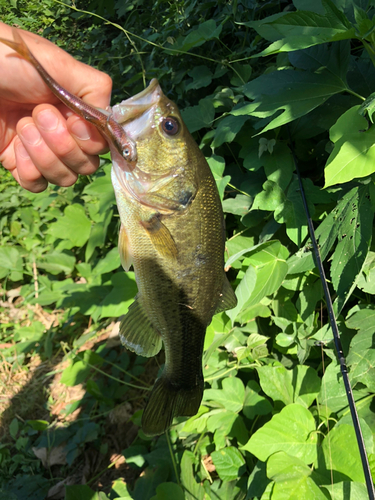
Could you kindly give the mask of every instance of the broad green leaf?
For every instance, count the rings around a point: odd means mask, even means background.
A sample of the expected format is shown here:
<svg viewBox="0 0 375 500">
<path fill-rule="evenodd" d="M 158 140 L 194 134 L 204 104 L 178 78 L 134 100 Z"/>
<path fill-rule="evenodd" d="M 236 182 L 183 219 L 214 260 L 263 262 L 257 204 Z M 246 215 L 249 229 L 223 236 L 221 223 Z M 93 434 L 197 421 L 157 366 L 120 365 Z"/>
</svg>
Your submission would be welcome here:
<svg viewBox="0 0 375 500">
<path fill-rule="evenodd" d="M 287 273 L 288 266 L 283 258 L 275 258 L 273 262 L 268 263 L 263 266 L 259 266 L 256 272 L 256 282 L 253 290 L 245 305 L 247 307 L 257 304 L 266 296 L 270 295 L 278 289 Z"/>
<path fill-rule="evenodd" d="M 260 460 L 265 461 L 269 456 L 278 451 L 283 451 L 300 459 L 306 464 L 311 464 L 316 458 L 317 435 L 315 432 L 315 421 L 311 413 L 304 407 L 298 404 L 290 404 L 282 409 L 281 412 L 273 416 L 271 420 L 253 434 L 249 441 L 242 449 L 248 451 L 253 454 Z"/>
<path fill-rule="evenodd" d="M 276 483 L 273 489 L 272 498 L 276 500 L 298 500 L 303 499 L 326 500 L 326 497 L 321 490 L 319 485 L 315 483 L 311 476 L 312 470 L 301 460 L 284 452 L 279 452 L 271 456 L 267 462 L 267 476 Z"/>
<path fill-rule="evenodd" d="M 59 273 L 71 274 L 74 268 L 75 262 L 75 257 L 62 252 L 54 251 L 42 256 L 40 260 L 38 260 L 37 265 L 38 268 L 44 269 L 48 272 L 54 275 L 61 274 Z"/>
<path fill-rule="evenodd" d="M 341 474 L 354 481 L 364 482 L 364 475 L 354 428 L 352 425 L 344 424 L 334 427 L 323 440 L 322 447 L 322 453 L 319 458 L 318 473 L 325 465 L 326 471 L 332 471 L 334 479 L 337 473 L 339 478 Z M 340 480 L 343 480 L 342 475 Z"/>
<path fill-rule="evenodd" d="M 128 308 L 133 301 L 137 291 L 137 287 L 134 273 L 132 272 L 125 273 L 120 271 L 120 272 L 112 276 L 111 281 L 113 285 L 113 289 L 98 306 L 93 317 L 97 318 L 112 317 L 117 317 L 127 313 Z"/>
<path fill-rule="evenodd" d="M 368 500 L 368 492 L 365 484 L 363 483 L 352 481 L 344 481 L 322 487 L 326 489 L 334 500 Z"/>
<path fill-rule="evenodd" d="M 286 369 L 283 365 L 276 366 L 266 365 L 257 369 L 260 379 L 260 383 L 264 392 L 275 401 L 281 401 L 285 404 L 298 403 L 307 408 L 310 406 L 319 393 L 320 389 L 320 380 L 316 372 L 313 368 L 302 365 L 298 365 L 291 370 Z"/>
<path fill-rule="evenodd" d="M 249 261 L 249 266 L 244 276 L 237 287 L 236 294 L 238 302 L 236 307 L 227 312 L 233 323 L 241 310 L 257 304 L 266 296 L 272 294 L 278 289 L 287 273 L 288 267 L 285 261 L 287 250 L 279 241 L 268 241 L 268 242 L 240 251 L 227 262 L 234 261 L 242 255 L 248 252 L 250 253 Z"/>
<path fill-rule="evenodd" d="M 204 490 L 201 484 L 197 483 L 194 476 L 193 470 L 193 466 L 195 463 L 195 458 L 193 453 L 187 450 L 186 449 L 182 457 L 180 466 L 181 470 L 181 481 L 185 491 L 185 500 L 203 500 L 204 496 Z"/>
<path fill-rule="evenodd" d="M 95 248 L 104 245 L 107 233 L 107 229 L 113 215 L 113 210 L 108 210 L 104 215 L 101 220 L 97 222 L 92 226 L 89 238 L 87 244 L 85 253 L 85 257 L 86 261 L 90 260 Z"/>
<path fill-rule="evenodd" d="M 120 259 L 119 252 L 117 248 L 113 248 L 105 255 L 104 259 L 100 260 L 99 262 L 93 270 L 93 275 L 99 275 L 107 273 L 118 269 L 121 264 Z"/>
<path fill-rule="evenodd" d="M 198 47 L 207 41 L 219 37 L 222 29 L 222 25 L 216 26 L 215 20 L 211 19 L 200 24 L 189 33 L 186 37 L 182 37 L 178 39 L 176 43 L 171 47 L 166 47 L 166 50 L 173 49 L 174 52 L 177 51 L 185 52 L 191 49 L 191 48 Z"/>
<path fill-rule="evenodd" d="M 216 451 L 212 452 L 211 456 L 217 472 L 220 478 L 224 481 L 229 481 L 237 479 L 243 473 L 242 468 L 244 469 L 245 461 L 242 455 L 237 448 L 232 446 Z"/>
<path fill-rule="evenodd" d="M 213 149 L 218 147 L 225 143 L 231 143 L 241 129 L 244 124 L 250 117 L 248 113 L 244 114 L 244 112 L 241 116 L 239 115 L 232 116 L 232 115 L 227 116 L 220 120 L 218 127 L 215 130 L 215 135 L 211 145 Z"/>
<path fill-rule="evenodd" d="M 355 178 L 360 178 L 372 174 L 375 170 L 374 164 L 375 162 L 375 127 L 368 127 L 367 120 L 359 114 L 360 105 L 351 108 L 339 118 L 334 126 L 330 130 L 330 139 L 335 145 L 333 150 L 327 161 L 325 169 L 325 187 L 347 182 Z"/>
<path fill-rule="evenodd" d="M 244 400 L 245 393 L 245 389 L 243 383 L 239 378 L 234 377 L 231 377 L 223 379 L 222 384 L 222 389 L 206 389 L 204 396 L 204 400 L 211 400 L 219 403 L 227 410 L 235 413 L 240 411 L 242 409 Z"/>
<path fill-rule="evenodd" d="M 371 294 L 375 294 L 375 252 L 369 251 L 362 269 L 362 271 L 357 280 L 357 285 L 363 292 Z"/>
<path fill-rule="evenodd" d="M 243 411 L 244 415 L 251 420 L 255 418 L 258 415 L 266 415 L 272 412 L 272 406 L 270 402 L 264 397 L 259 394 L 261 388 L 255 381 L 251 380 L 247 384 L 245 391 L 245 397 Z"/>
<path fill-rule="evenodd" d="M 183 432 L 191 433 L 195 431 L 198 433 L 202 433 L 205 429 L 207 420 L 209 416 L 209 409 L 205 406 L 201 405 L 197 414 L 190 418 L 186 421 L 182 429 L 182 433 Z"/>
<path fill-rule="evenodd" d="M 291 63 L 297 68 L 312 71 L 317 71 L 324 67 L 328 68 L 330 72 L 335 74 L 344 80 L 345 80 L 350 58 L 350 43 L 348 39 L 331 45 L 327 44 L 318 45 L 307 49 L 295 52 L 291 52 L 288 56 Z"/>
<path fill-rule="evenodd" d="M 175 483 L 168 482 L 162 483 L 156 488 L 156 495 L 151 498 L 151 500 L 185 500 L 184 492 L 180 486 Z"/>
<path fill-rule="evenodd" d="M 71 486 L 66 486 L 65 500 L 100 500 L 98 493 L 93 491 L 89 486 L 85 485 L 75 485 Z"/>
<path fill-rule="evenodd" d="M 263 185 L 263 191 L 256 195 L 252 206 L 252 210 L 259 209 L 269 211 L 275 211 L 280 205 L 284 203 L 285 195 L 283 191 L 276 182 L 271 180 L 267 180 Z"/>
<path fill-rule="evenodd" d="M 340 227 L 339 232 L 338 243 L 336 247 L 332 258 L 331 271 L 332 283 L 338 295 L 339 310 L 347 299 L 347 295 L 357 276 L 361 270 L 368 252 L 372 236 L 372 226 L 374 214 L 371 205 L 368 186 L 361 185 L 354 188 L 344 195 L 340 203 L 339 222 Z"/>
<path fill-rule="evenodd" d="M 233 425 L 237 418 L 237 414 L 232 412 L 228 410 L 215 410 L 211 412 L 211 413 L 207 421 L 207 429 L 212 432 L 216 432 L 220 431 L 220 432 L 224 437 L 228 435 L 231 430 Z"/>
<path fill-rule="evenodd" d="M 277 222 L 286 224 L 287 235 L 299 248 L 301 245 L 308 233 L 307 218 L 305 212 L 299 187 L 298 180 L 294 178 L 288 189 L 285 201 L 275 209 L 274 217 Z M 308 203 L 310 213 L 311 217 L 314 213 L 314 206 L 312 203 Z"/>
<path fill-rule="evenodd" d="M 186 91 L 193 89 L 198 89 L 203 87 L 207 87 L 212 81 L 213 75 L 209 68 L 204 65 L 199 65 L 201 66 L 196 66 L 187 73 L 194 80 L 186 85 Z"/>
<path fill-rule="evenodd" d="M 186 108 L 181 112 L 182 118 L 191 134 L 192 133 L 203 128 L 207 128 L 210 127 L 215 116 L 215 109 L 212 100 L 207 98 L 200 100 L 198 105 L 191 107 Z"/>
<path fill-rule="evenodd" d="M 252 203 L 252 198 L 248 196 L 242 194 L 238 194 L 233 198 L 226 198 L 222 204 L 224 212 L 238 215 L 243 216 L 249 212 L 250 207 Z"/>
<path fill-rule="evenodd" d="M 263 75 L 245 85 L 244 92 L 249 99 L 255 99 L 252 103 L 244 105 L 230 112 L 233 116 L 249 115 L 261 118 L 273 116 L 277 111 L 281 111 L 259 134 L 290 122 L 306 114 L 323 103 L 331 96 L 347 89 L 341 79 L 325 70 L 318 74 L 300 71 L 294 71 L 289 69 Z"/>
<path fill-rule="evenodd" d="M 347 363 L 350 368 L 350 377 L 352 384 L 359 382 L 362 384 L 366 385 L 371 392 L 375 392 L 375 352 L 373 347 L 374 345 L 374 330 L 373 325 L 374 311 L 370 311 L 373 313 L 368 315 L 368 330 L 360 331 L 354 337 L 351 342 L 349 353 L 347 359 Z M 353 320 L 357 315 L 353 315 Z"/>
<path fill-rule="evenodd" d="M 64 216 L 56 222 L 51 224 L 47 232 L 52 235 L 57 239 L 65 239 L 70 240 L 73 244 L 75 246 L 81 247 L 86 243 L 89 237 L 91 229 L 91 222 L 86 215 L 82 205 L 76 204 L 66 206 L 64 212 Z"/>
<path fill-rule="evenodd" d="M 13 281 L 21 280 L 23 276 L 22 272 L 23 268 L 23 264 L 21 256 L 18 250 L 14 247 L 2 246 L 0 249 L 0 279 L 10 274 Z"/>
<path fill-rule="evenodd" d="M 266 365 L 260 367 L 257 369 L 260 381 L 260 384 L 264 392 L 275 401 L 281 401 L 286 405 L 293 403 L 293 397 L 292 374 L 291 370 L 287 370 L 284 366 L 274 366 Z"/>
<path fill-rule="evenodd" d="M 72 386 L 77 385 L 83 382 L 89 374 L 91 369 L 90 365 L 101 366 L 103 362 L 103 358 L 91 350 L 88 350 L 83 353 L 80 353 L 78 357 L 73 361 L 71 365 L 64 369 L 60 382 L 68 386 Z"/>
<path fill-rule="evenodd" d="M 156 489 L 159 484 L 166 482 L 170 474 L 170 470 L 169 465 L 165 464 L 160 465 L 155 467 L 156 468 L 147 467 L 140 478 L 137 481 L 131 495 L 133 499 L 137 499 L 142 500 L 148 498 L 152 498 L 156 493 Z"/>
<path fill-rule="evenodd" d="M 227 185 L 230 181 L 231 177 L 229 176 L 223 176 L 224 171 L 225 167 L 225 159 L 219 156 L 213 155 L 209 158 L 206 158 L 215 179 L 218 190 L 219 191 L 220 199 L 223 200 L 224 192 Z"/>
<path fill-rule="evenodd" d="M 326 11 L 325 15 L 314 12 L 300 10 L 296 12 L 288 13 L 283 15 L 277 14 L 266 18 L 260 21 L 251 21 L 244 24 L 253 28 L 266 39 L 275 42 L 262 52 L 255 55 L 258 57 L 272 54 L 284 51 L 289 51 L 297 50 L 323 43 L 353 38 L 356 32 L 347 19 L 333 6 L 324 1 L 324 6 Z"/>
<path fill-rule="evenodd" d="M 268 180 L 276 183 L 285 192 L 292 178 L 294 168 L 294 164 L 290 149 L 286 145 L 279 141 L 275 145 L 272 153 L 266 152 L 262 155 L 264 170 Z"/>
</svg>

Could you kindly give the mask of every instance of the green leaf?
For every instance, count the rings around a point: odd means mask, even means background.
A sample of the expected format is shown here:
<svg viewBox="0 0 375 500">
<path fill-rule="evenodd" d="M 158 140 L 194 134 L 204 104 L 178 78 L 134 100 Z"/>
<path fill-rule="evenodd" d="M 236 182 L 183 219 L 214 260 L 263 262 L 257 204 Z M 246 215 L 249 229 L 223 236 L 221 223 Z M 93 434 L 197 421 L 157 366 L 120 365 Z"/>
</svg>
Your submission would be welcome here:
<svg viewBox="0 0 375 500">
<path fill-rule="evenodd" d="M 372 174 L 375 170 L 375 127 L 368 128 L 367 120 L 359 114 L 360 106 L 354 106 L 341 116 L 330 130 L 330 139 L 335 144 L 334 148 L 327 161 L 325 169 L 325 187 L 350 181 L 355 178 L 360 178 Z"/>
<path fill-rule="evenodd" d="M 212 452 L 211 456 L 217 472 L 220 478 L 224 481 L 229 481 L 234 480 L 241 476 L 243 472 L 245 461 L 243 457 L 236 447 L 230 446 L 232 447 L 227 447 L 220 450 Z"/>
<path fill-rule="evenodd" d="M 331 498 L 338 500 L 368 500 L 368 492 L 365 484 L 359 482 L 349 481 L 344 481 L 322 487 L 330 492 Z"/>
<path fill-rule="evenodd" d="M 245 114 L 232 116 L 231 115 L 227 116 L 220 120 L 219 124 L 215 130 L 215 135 L 213 140 L 211 144 L 211 148 L 213 149 L 218 147 L 225 143 L 231 143 L 234 139 L 244 124 L 250 117 Z"/>
<path fill-rule="evenodd" d="M 294 179 L 288 189 L 287 196 L 285 202 L 277 207 L 275 210 L 274 217 L 277 222 L 286 224 L 287 232 L 288 237 L 299 247 L 301 246 L 302 242 L 306 237 L 308 233 L 307 219 L 306 216 L 297 179 Z M 309 204 L 310 215 L 313 215 L 314 211 L 314 205 Z"/>
<path fill-rule="evenodd" d="M 249 441 L 242 449 L 248 451 L 253 454 L 260 460 L 265 461 L 269 456 L 278 451 L 284 451 L 300 459 L 306 464 L 311 464 L 316 458 L 317 435 L 315 432 L 315 421 L 311 413 L 304 407 L 298 404 L 290 404 L 282 409 L 280 413 L 273 416 L 273 418 L 253 434 Z"/>
<path fill-rule="evenodd" d="M 274 211 L 283 203 L 285 199 L 285 195 L 283 191 L 275 181 L 267 180 L 263 185 L 263 191 L 256 195 L 252 206 L 252 210 L 259 209 L 269 211 Z"/>
<path fill-rule="evenodd" d="M 159 485 L 156 489 L 156 495 L 151 498 L 151 500 L 185 500 L 184 492 L 180 486 L 175 483 L 166 482 Z"/>
<path fill-rule="evenodd" d="M 334 480 L 336 482 L 335 475 L 339 481 L 345 478 L 364 483 L 364 475 L 354 428 L 352 425 L 342 424 L 334 427 L 324 439 L 322 445 L 322 453 L 319 458 L 318 472 L 323 472 L 324 466 L 327 471 L 332 471 Z"/>
<path fill-rule="evenodd" d="M 350 378 L 353 385 L 358 382 L 367 386 L 371 392 L 375 392 L 375 364 L 374 337 L 373 322 L 374 312 L 372 309 L 370 314 L 367 317 L 368 321 L 367 326 L 368 330 L 359 331 L 354 337 L 351 342 L 349 352 L 347 359 L 348 366 L 350 366 Z M 358 313 L 353 315 L 351 324 L 356 328 L 359 328 L 355 324 L 355 319 L 358 319 L 360 314 Z M 362 314 L 364 311 L 360 311 Z"/>
<path fill-rule="evenodd" d="M 277 111 L 281 111 L 259 134 L 288 123 L 304 115 L 323 103 L 332 95 L 342 92 L 347 89 L 341 79 L 325 70 L 318 74 L 301 71 L 295 71 L 288 69 L 262 75 L 244 86 L 244 93 L 250 99 L 255 99 L 252 103 L 234 109 L 231 114 L 235 116 L 248 115 L 264 118 L 273 116 Z"/>
<path fill-rule="evenodd" d="M 56 222 L 51 224 L 47 232 L 52 235 L 57 239 L 66 239 L 72 242 L 73 245 L 80 247 L 86 243 L 90 235 L 91 227 L 91 222 L 86 215 L 82 205 L 76 204 L 66 206 L 64 212 L 64 216 Z"/>
<path fill-rule="evenodd" d="M 185 52 L 190 50 L 192 48 L 198 47 L 207 41 L 219 37 L 222 29 L 222 25 L 216 26 L 215 20 L 211 19 L 200 24 L 194 29 L 185 37 L 180 37 L 177 41 L 170 49 L 173 49 L 174 52 L 177 51 Z M 165 50 L 168 50 L 167 46 Z"/>
<path fill-rule="evenodd" d="M 243 411 L 244 415 L 251 420 L 255 418 L 258 415 L 266 415 L 272 412 L 272 406 L 270 402 L 264 397 L 259 394 L 261 388 L 255 381 L 251 380 L 247 384 L 245 391 L 245 397 Z"/>
<path fill-rule="evenodd" d="M 327 500 L 319 485 L 315 483 L 311 476 L 312 470 L 301 460 L 284 452 L 278 452 L 271 456 L 267 463 L 267 476 L 276 483 L 272 492 L 272 497 L 276 500 L 295 500 L 304 499 Z"/>
<path fill-rule="evenodd" d="M 65 500 L 100 500 L 98 494 L 92 490 L 89 486 L 85 485 L 75 485 L 71 486 L 65 486 Z"/>
<path fill-rule="evenodd" d="M 134 272 L 119 272 L 112 276 L 111 281 L 113 285 L 113 289 L 111 291 L 99 305 L 93 317 L 97 318 L 112 317 L 117 317 L 127 313 L 128 308 L 133 301 L 138 289 L 136 284 Z"/>
<path fill-rule="evenodd" d="M 74 268 L 75 262 L 76 262 L 74 257 L 62 252 L 55 251 L 45 254 L 41 258 L 37 263 L 38 268 L 43 269 L 52 274 L 55 275 L 62 273 L 67 274 L 71 274 Z"/>
<path fill-rule="evenodd" d="M 227 311 L 227 315 L 234 321 L 241 310 L 247 308 L 260 302 L 262 298 L 275 292 L 281 284 L 288 270 L 288 266 L 285 261 L 286 248 L 281 245 L 279 241 L 270 241 L 252 248 L 238 252 L 243 254 L 251 252 L 249 259 L 249 266 L 244 276 L 236 289 L 236 294 L 238 301 L 237 306 L 229 311 Z M 229 260 L 235 260 L 239 255 L 238 253 Z"/>
<path fill-rule="evenodd" d="M 13 247 L 4 246 L 0 248 L 0 279 L 10 274 L 11 280 L 16 281 L 21 280 L 23 277 L 22 270 L 23 272 L 23 264 L 21 256 L 17 248 Z"/>
<path fill-rule="evenodd" d="M 205 391 L 204 398 L 206 400 L 211 400 L 216 402 L 220 404 L 227 410 L 237 413 L 242 409 L 244 400 L 245 393 L 245 389 L 243 383 L 239 378 L 234 377 L 231 377 L 223 379 L 222 384 L 222 389 L 208 389 Z"/>
<path fill-rule="evenodd" d="M 274 15 L 259 21 L 248 22 L 244 24 L 253 28 L 262 36 L 268 40 L 277 42 L 272 44 L 266 49 L 254 57 L 264 56 L 280 52 L 297 50 L 309 47 L 317 44 L 353 38 L 355 35 L 355 29 L 351 27 L 349 21 L 335 8 L 324 2 L 326 14 L 324 15 L 318 13 L 300 10 L 296 12 Z"/>
<path fill-rule="evenodd" d="M 213 104 L 212 99 L 207 98 L 199 101 L 199 104 L 195 106 L 186 108 L 181 112 L 182 118 L 190 133 L 192 133 L 203 128 L 209 128 L 214 120 L 215 114 L 215 109 Z"/>
<path fill-rule="evenodd" d="M 338 304 L 339 310 L 348 298 L 347 295 L 358 274 L 359 274 L 365 261 L 372 237 L 372 226 L 374 214 L 370 200 L 368 185 L 361 185 L 354 188 L 344 195 L 340 203 L 339 222 L 340 227 L 339 232 L 338 243 L 336 247 L 332 258 L 331 271 L 332 283 L 338 295 Z"/>
<path fill-rule="evenodd" d="M 187 73 L 188 75 L 193 78 L 193 82 L 186 84 L 186 91 L 193 89 L 198 89 L 203 87 L 207 87 L 211 82 L 213 77 L 212 73 L 206 65 L 200 65 L 195 67 Z"/>
<path fill-rule="evenodd" d="M 187 450 L 186 449 L 182 457 L 180 466 L 181 470 L 181 479 L 183 486 L 185 490 L 185 500 L 203 500 L 204 496 L 204 490 L 201 484 L 197 483 L 194 477 L 193 470 L 193 466 L 195 463 L 195 458 L 193 453 Z"/>
<path fill-rule="evenodd" d="M 286 369 L 283 365 L 277 366 L 265 365 L 257 369 L 260 379 L 261 386 L 264 392 L 275 401 L 281 401 L 285 404 L 298 403 L 307 408 L 311 405 L 319 393 L 320 389 L 320 380 L 315 370 L 310 367 L 298 365 L 291 370 Z"/>
<path fill-rule="evenodd" d="M 224 192 L 227 185 L 230 181 L 231 177 L 229 176 L 223 176 L 224 171 L 225 167 L 225 160 L 221 156 L 213 155 L 210 158 L 206 158 L 214 177 L 219 193 L 221 201 L 223 200 Z"/>
</svg>

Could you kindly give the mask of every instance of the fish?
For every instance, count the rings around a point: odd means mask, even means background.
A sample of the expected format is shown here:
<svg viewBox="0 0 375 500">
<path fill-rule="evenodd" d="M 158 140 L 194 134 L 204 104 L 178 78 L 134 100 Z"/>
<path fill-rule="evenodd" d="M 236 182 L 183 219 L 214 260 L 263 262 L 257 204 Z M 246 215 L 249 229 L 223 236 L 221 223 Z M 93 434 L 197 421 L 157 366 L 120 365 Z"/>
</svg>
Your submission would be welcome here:
<svg viewBox="0 0 375 500">
<path fill-rule="evenodd" d="M 145 90 L 109 109 L 107 117 L 121 129 L 123 143 L 132 147 L 133 157 L 128 157 L 110 142 L 112 161 L 111 177 L 121 222 L 118 245 L 123 268 L 127 271 L 133 266 L 138 292 L 120 324 L 119 333 L 122 345 L 141 356 L 152 357 L 158 354 L 164 343 L 165 361 L 162 373 L 156 380 L 144 409 L 141 422 L 143 433 L 149 436 L 156 436 L 168 431 L 175 417 L 189 417 L 197 414 L 203 396 L 204 384 L 202 361 L 205 334 L 214 314 L 235 307 L 237 299 L 224 271 L 225 230 L 222 206 L 215 180 L 206 159 L 184 123 L 178 108 L 163 92 L 157 80 L 153 79 Z M 58 98 L 64 91 L 55 81 L 50 87 Z M 70 99 L 69 103 L 74 112 L 75 100 Z M 76 112 L 81 113 L 82 105 L 78 104 Z M 110 141 L 114 142 L 113 133 L 109 132 Z"/>
</svg>

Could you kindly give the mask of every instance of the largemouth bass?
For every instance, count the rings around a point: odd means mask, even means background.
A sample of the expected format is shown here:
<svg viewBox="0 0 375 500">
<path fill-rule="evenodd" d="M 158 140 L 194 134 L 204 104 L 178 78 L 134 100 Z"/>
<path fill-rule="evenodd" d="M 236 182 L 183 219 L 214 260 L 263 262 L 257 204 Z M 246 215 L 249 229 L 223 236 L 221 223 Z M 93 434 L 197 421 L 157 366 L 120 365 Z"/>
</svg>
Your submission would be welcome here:
<svg viewBox="0 0 375 500">
<path fill-rule="evenodd" d="M 165 343 L 165 366 L 161 375 L 156 381 L 142 416 L 142 428 L 146 435 L 158 435 L 167 430 L 176 416 L 191 416 L 197 413 L 202 399 L 204 384 L 202 369 L 202 355 L 206 329 L 215 313 L 236 306 L 236 298 L 224 272 L 224 222 L 221 204 L 215 181 L 205 158 L 184 124 L 176 105 L 163 94 L 155 78 L 144 91 L 122 102 L 103 114 L 111 125 L 108 135 L 113 162 L 112 179 L 121 221 L 119 248 L 122 264 L 126 271 L 133 265 L 138 287 L 138 294 L 120 325 L 120 336 L 124 346 L 142 356 L 150 357 L 156 355 Z M 35 67 L 56 96 L 66 95 L 66 91 L 50 78 L 32 56 L 27 58 Z M 85 119 L 81 103 L 75 108 L 74 96 L 70 96 L 69 107 Z M 25 46 L 23 41 L 5 42 L 25 57 L 18 44 Z M 130 149 L 131 158 L 120 152 L 118 146 L 121 141 Z M 122 139 L 116 143 L 111 130 L 121 128 Z M 89 121 L 95 123 L 90 114 Z"/>
</svg>

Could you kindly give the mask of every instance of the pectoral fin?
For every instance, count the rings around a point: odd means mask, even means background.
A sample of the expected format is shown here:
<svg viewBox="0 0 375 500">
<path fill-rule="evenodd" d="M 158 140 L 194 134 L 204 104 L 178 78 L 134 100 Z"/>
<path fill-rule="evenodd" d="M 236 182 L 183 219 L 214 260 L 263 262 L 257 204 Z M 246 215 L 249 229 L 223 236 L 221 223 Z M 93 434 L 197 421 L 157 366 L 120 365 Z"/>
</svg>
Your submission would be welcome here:
<svg viewBox="0 0 375 500">
<path fill-rule="evenodd" d="M 154 247 L 160 255 L 166 258 L 173 259 L 177 259 L 178 251 L 176 245 L 171 234 L 167 228 L 160 220 L 156 215 L 147 221 L 142 221 L 141 224 L 146 231 Z"/>
<path fill-rule="evenodd" d="M 224 273 L 224 277 L 222 290 L 215 314 L 227 310 L 234 308 L 237 304 L 237 298 L 225 274 Z"/>
<path fill-rule="evenodd" d="M 129 271 L 129 269 L 132 264 L 133 257 L 132 255 L 130 243 L 128 235 L 125 228 L 123 224 L 121 224 L 119 235 L 119 240 L 118 244 L 121 263 L 125 271 Z"/>
<path fill-rule="evenodd" d="M 136 298 L 132 305 L 129 308 L 128 312 L 122 320 L 120 325 L 119 334 L 122 344 L 128 349 L 139 355 L 146 357 L 153 357 L 159 352 L 162 346 L 162 340 L 158 331 L 153 327 L 138 298 Z"/>
</svg>

